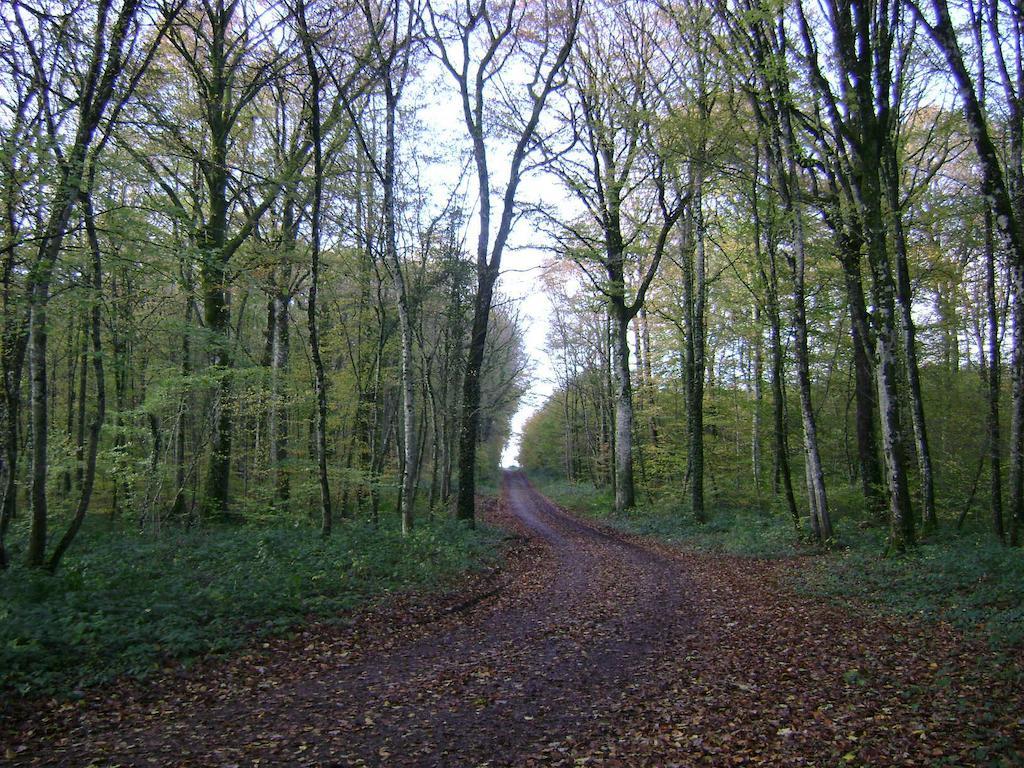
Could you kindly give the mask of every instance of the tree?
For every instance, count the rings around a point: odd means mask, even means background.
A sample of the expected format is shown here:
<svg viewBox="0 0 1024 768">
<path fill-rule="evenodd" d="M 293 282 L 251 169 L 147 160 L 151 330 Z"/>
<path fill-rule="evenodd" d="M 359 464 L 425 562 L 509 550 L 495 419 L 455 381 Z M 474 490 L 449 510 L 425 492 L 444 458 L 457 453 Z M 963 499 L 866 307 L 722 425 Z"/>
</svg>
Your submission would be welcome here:
<svg viewBox="0 0 1024 768">
<path fill-rule="evenodd" d="M 1008 119 L 1010 152 L 1005 165 L 1000 159 L 978 88 L 968 68 L 947 0 L 933 0 L 929 3 L 932 19 L 925 18 L 924 4 L 907 1 L 907 7 L 924 27 L 948 65 L 961 103 L 968 131 L 974 145 L 982 173 L 982 193 L 993 214 L 996 236 L 1010 263 L 1014 312 L 1013 398 L 1010 445 L 1010 493 L 1008 510 L 1013 519 L 1011 541 L 1017 545 L 1024 520 L 1024 361 L 1024 222 L 1024 128 L 1021 121 L 1024 108 L 1024 82 L 1010 74 L 1021 70 L 1020 46 L 1004 46 L 999 20 L 1007 20 L 1009 28 L 1019 39 L 1021 30 L 1020 10 L 1010 3 L 990 2 L 985 4 L 986 30 L 995 55 L 1006 105 L 1009 111 Z"/>
<path fill-rule="evenodd" d="M 766 147 L 766 162 L 772 187 L 779 196 L 788 221 L 789 237 L 784 252 L 792 284 L 793 316 L 796 361 L 804 439 L 805 472 L 812 529 L 817 540 L 827 541 L 833 536 L 818 437 L 818 430 L 812 399 L 805 282 L 807 259 L 803 178 L 797 159 L 800 150 L 794 125 L 794 106 L 786 67 L 790 54 L 789 33 L 782 18 L 774 25 L 752 4 L 741 4 L 738 13 L 726 12 L 725 17 L 733 36 L 753 68 L 752 82 L 748 87 L 752 111 L 761 127 Z"/>
<path fill-rule="evenodd" d="M 645 16 L 642 6 L 597 6 L 583 17 L 580 37 L 568 67 L 569 88 L 563 113 L 566 147 L 548 146 L 552 170 L 586 210 L 584 221 L 558 225 L 568 255 L 577 261 L 595 289 L 606 300 L 613 327 L 615 398 L 615 506 L 621 512 L 634 507 L 633 432 L 634 413 L 629 357 L 629 325 L 643 306 L 647 291 L 655 277 L 674 227 L 694 197 L 699 201 L 700 171 L 691 171 L 689 181 L 677 184 L 671 175 L 663 136 L 667 110 L 658 93 L 648 85 L 660 71 L 652 61 L 658 46 L 651 36 L 654 20 Z M 627 293 L 627 282 L 634 271 L 638 276 L 631 298 Z M 596 274 L 589 265 L 596 262 L 601 272 Z"/>
<path fill-rule="evenodd" d="M 320 348 L 318 317 L 318 297 L 320 274 L 321 236 L 324 166 L 323 153 L 323 122 L 320 103 L 322 83 L 315 50 L 315 38 L 311 33 L 307 17 L 307 7 L 304 0 L 299 0 L 296 10 L 298 30 L 309 79 L 308 102 L 309 106 L 308 133 L 313 155 L 313 184 L 310 245 L 310 284 L 307 302 L 307 323 L 311 358 L 313 362 L 316 399 L 315 435 L 314 439 L 318 482 L 320 493 L 321 532 L 325 538 L 332 532 L 333 516 L 327 465 L 327 407 L 326 380 Z"/>
<path fill-rule="evenodd" d="M 402 260 L 399 254 L 397 161 L 398 143 L 397 127 L 398 109 L 409 74 L 412 60 L 413 26 L 417 21 L 417 8 L 398 0 L 394 0 L 380 9 L 367 2 L 362 3 L 361 8 L 370 39 L 369 57 L 385 101 L 384 157 L 382 162 L 374 157 L 366 135 L 355 120 L 355 126 L 364 150 L 383 191 L 384 248 L 387 268 L 391 275 L 395 291 L 401 338 L 401 365 L 403 408 L 402 417 L 404 454 L 402 488 L 399 501 L 403 532 L 407 535 L 413 527 L 414 517 L 413 499 L 418 467 L 415 396 L 416 380 L 413 351 L 414 335 L 411 300 Z"/>
<path fill-rule="evenodd" d="M 477 0 L 471 3 L 456 3 L 442 11 L 428 4 L 432 49 L 458 88 L 466 131 L 471 143 L 479 198 L 476 256 L 477 285 L 463 385 L 458 467 L 459 481 L 456 516 L 475 525 L 476 452 L 480 425 L 480 381 L 495 284 L 500 273 L 501 261 L 516 215 L 516 195 L 534 148 L 541 117 L 549 95 L 557 88 L 576 37 L 582 2 L 571 0 L 562 5 L 554 1 L 529 4 L 512 0 L 501 5 L 490 0 Z M 512 144 L 507 181 L 499 198 L 497 224 L 492 224 L 493 199 L 491 161 L 495 152 L 486 145 L 491 117 L 485 108 L 493 97 L 500 99 L 514 112 L 501 127 L 505 136 Z M 500 79 L 511 62 L 520 62 L 528 74 L 519 88 Z"/>
<path fill-rule="evenodd" d="M 48 14 L 35 14 L 17 2 L 13 9 L 13 24 L 20 38 L 17 43 L 31 69 L 23 74 L 35 82 L 21 93 L 31 92 L 58 173 L 44 193 L 46 202 L 37 215 L 42 224 L 37 238 L 38 246 L 29 266 L 26 284 L 32 439 L 32 529 L 27 557 L 31 566 L 43 566 L 46 552 L 48 512 L 47 505 L 48 443 L 49 418 L 47 385 L 48 309 L 52 278 L 75 211 L 86 192 L 86 184 L 119 114 L 134 90 L 163 35 L 163 27 L 148 41 L 143 38 L 142 19 L 146 9 L 138 0 L 125 0 L 119 5 L 112 0 L 100 0 L 93 13 L 80 14 L 72 7 L 59 8 Z M 20 351 L 13 351 L 15 362 L 7 372 L 12 375 L 2 407 L 12 402 L 10 393 L 20 376 Z M 57 549 L 51 564 L 55 567 L 78 527 L 74 524 Z M 5 495 L 10 490 L 3 473 L 15 471 L 10 458 L 0 463 Z M 2 514 L 6 518 L 11 512 L 5 501 Z M 171 7 L 165 11 L 172 18 L 178 9 Z M 5 412 L 0 421 L 5 422 L 11 417 Z M 8 523 L 0 521 L 0 532 Z"/>
</svg>

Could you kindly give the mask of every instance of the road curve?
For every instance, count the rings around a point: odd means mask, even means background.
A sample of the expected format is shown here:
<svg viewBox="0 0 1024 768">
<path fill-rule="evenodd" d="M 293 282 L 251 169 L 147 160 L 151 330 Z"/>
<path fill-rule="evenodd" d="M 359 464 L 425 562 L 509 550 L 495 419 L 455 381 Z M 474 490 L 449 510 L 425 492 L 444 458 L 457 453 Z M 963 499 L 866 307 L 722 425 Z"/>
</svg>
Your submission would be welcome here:
<svg viewBox="0 0 1024 768">
<path fill-rule="evenodd" d="M 396 642 L 351 664 L 342 644 L 326 648 L 326 654 L 268 668 L 266 677 L 242 675 L 226 680 L 214 669 L 209 691 L 191 680 L 185 692 L 168 691 L 154 699 L 143 698 L 125 710 L 77 712 L 58 743 L 33 743 L 22 753 L 28 764 L 65 765 L 99 764 L 205 766 L 214 765 L 515 765 L 539 755 L 557 756 L 567 735 L 579 736 L 622 696 L 628 682 L 654 656 L 670 650 L 689 630 L 679 570 L 671 560 L 599 530 L 565 513 L 532 488 L 523 473 L 507 472 L 503 481 L 505 514 L 534 547 L 528 571 L 516 574 L 499 599 L 484 602 L 409 639 L 396 630 Z"/>
<path fill-rule="evenodd" d="M 966 639 L 950 626 L 849 610 L 787 587 L 800 561 L 765 561 L 689 553 L 609 533 L 569 515 L 538 493 L 521 473 L 506 473 L 502 503 L 492 508 L 489 519 L 519 534 L 507 567 L 495 575 L 468 578 L 463 593 L 429 598 L 401 597 L 352 617 L 349 627 L 312 625 L 298 634 L 149 683 L 127 683 L 90 692 L 80 703 L 43 705 L 12 726 L 0 724 L 0 763 L 44 766 L 479 766 L 852 766 L 1024 765 L 1024 650 L 1003 655 Z"/>
</svg>

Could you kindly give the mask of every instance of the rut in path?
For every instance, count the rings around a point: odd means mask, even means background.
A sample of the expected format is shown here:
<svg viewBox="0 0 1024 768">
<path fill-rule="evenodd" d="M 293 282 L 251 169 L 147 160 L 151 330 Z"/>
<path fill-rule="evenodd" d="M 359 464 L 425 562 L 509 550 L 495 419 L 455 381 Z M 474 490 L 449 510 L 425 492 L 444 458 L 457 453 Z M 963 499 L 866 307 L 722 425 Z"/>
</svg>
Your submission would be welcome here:
<svg viewBox="0 0 1024 768">
<path fill-rule="evenodd" d="M 66 735 L 68 765 L 88 754 L 116 763 L 198 765 L 248 763 L 254 758 L 300 764 L 354 764 L 467 765 L 516 763 L 520 757 L 550 748 L 567 734 L 585 733 L 593 720 L 623 696 L 626 682 L 642 672 L 652 655 L 671 649 L 688 630 L 680 571 L 671 560 L 584 524 L 558 509 L 531 487 L 523 474 L 509 472 L 504 477 L 505 512 L 538 549 L 528 572 L 517 575 L 496 603 L 478 605 L 452 623 L 351 664 L 345 657 L 315 664 L 309 676 L 294 674 L 303 667 L 287 666 L 284 679 L 259 680 L 255 689 L 229 681 L 220 692 L 187 701 L 172 694 L 149 704 L 165 715 L 155 719 L 129 710 L 112 723 L 99 712 L 85 712 Z"/>
<path fill-rule="evenodd" d="M 348 629 L 314 624 L 299 634 L 182 674 L 90 692 L 83 702 L 41 705 L 0 728 L 0 739 L 20 765 L 223 766 L 729 766 L 857 766 L 1024 765 L 1024 653 L 1002 657 L 946 626 L 860 613 L 794 592 L 788 584 L 799 560 L 772 562 L 689 553 L 603 531 L 569 516 L 535 491 L 521 473 L 505 474 L 503 502 L 491 511 L 490 520 L 521 534 L 508 567 L 496 576 L 469 580 L 473 594 L 402 598 L 354 617 Z"/>
</svg>

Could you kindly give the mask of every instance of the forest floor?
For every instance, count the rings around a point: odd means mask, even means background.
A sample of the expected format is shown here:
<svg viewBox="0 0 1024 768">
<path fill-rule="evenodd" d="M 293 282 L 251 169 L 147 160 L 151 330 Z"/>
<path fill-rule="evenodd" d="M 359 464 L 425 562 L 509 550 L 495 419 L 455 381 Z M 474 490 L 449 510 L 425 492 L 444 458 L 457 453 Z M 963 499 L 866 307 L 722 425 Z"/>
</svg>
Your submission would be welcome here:
<svg viewBox="0 0 1024 768">
<path fill-rule="evenodd" d="M 1024 765 L 1024 650 L 996 652 L 947 625 L 859 612 L 792 591 L 786 571 L 803 566 L 799 558 L 769 561 L 689 552 L 599 528 L 567 514 L 533 489 L 521 473 L 505 476 L 503 502 L 492 509 L 488 520 L 517 534 L 504 567 L 468 578 L 458 591 L 425 602 L 409 595 L 356 615 L 344 626 L 312 624 L 291 637 L 265 641 L 243 653 L 146 682 L 130 681 L 90 690 L 78 701 L 39 700 L 11 709 L 0 727 L 1 761 L 14 765 L 74 765 L 231 766 L 235 765 L 610 766 L 861 766 Z"/>
</svg>

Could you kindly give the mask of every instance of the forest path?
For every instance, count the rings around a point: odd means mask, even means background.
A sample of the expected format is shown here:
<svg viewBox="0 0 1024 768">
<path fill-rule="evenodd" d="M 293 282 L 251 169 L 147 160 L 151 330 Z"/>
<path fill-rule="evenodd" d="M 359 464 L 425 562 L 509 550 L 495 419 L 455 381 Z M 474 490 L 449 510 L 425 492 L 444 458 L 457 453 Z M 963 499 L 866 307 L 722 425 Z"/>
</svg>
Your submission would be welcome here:
<svg viewBox="0 0 1024 768">
<path fill-rule="evenodd" d="M 1021 676 L 976 672 L 994 661 L 950 630 L 858 616 L 791 593 L 777 577 L 796 562 L 767 562 L 688 554 L 602 530 L 565 513 L 532 488 L 522 473 L 505 473 L 503 503 L 492 516 L 523 536 L 509 569 L 472 592 L 472 599 L 440 599 L 427 615 L 386 609 L 368 613 L 346 627 L 312 627 L 296 638 L 149 685 L 132 683 L 39 713 L 12 733 L 18 764 L 199 766 L 304 765 L 498 766 L 503 765 L 976 765 L 997 755 L 1024 764 L 1024 722 L 1020 722 Z"/>
</svg>

